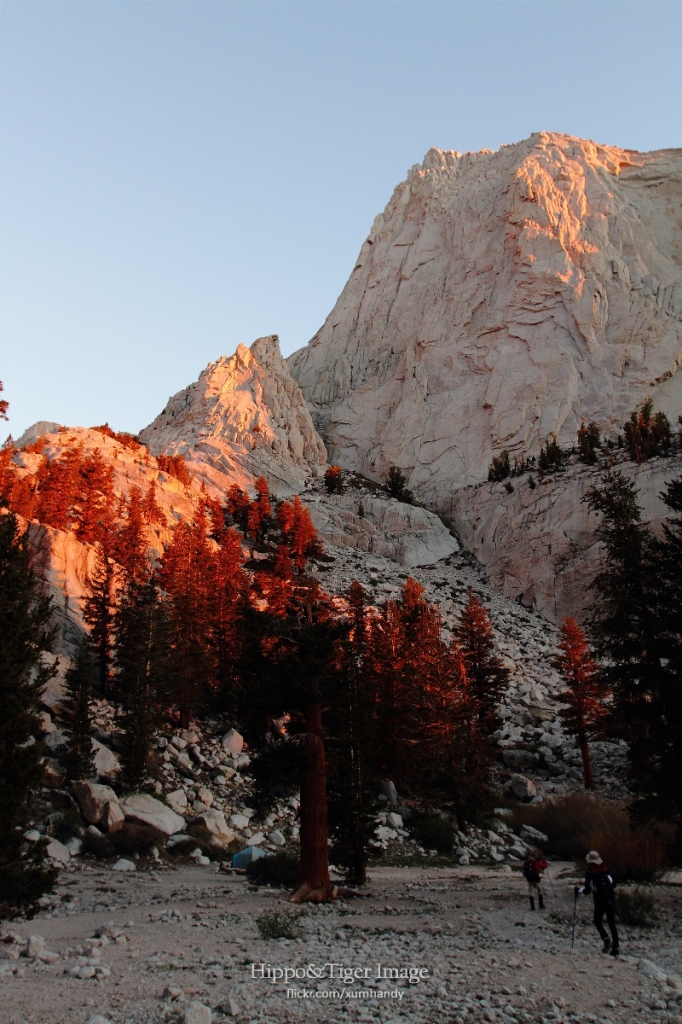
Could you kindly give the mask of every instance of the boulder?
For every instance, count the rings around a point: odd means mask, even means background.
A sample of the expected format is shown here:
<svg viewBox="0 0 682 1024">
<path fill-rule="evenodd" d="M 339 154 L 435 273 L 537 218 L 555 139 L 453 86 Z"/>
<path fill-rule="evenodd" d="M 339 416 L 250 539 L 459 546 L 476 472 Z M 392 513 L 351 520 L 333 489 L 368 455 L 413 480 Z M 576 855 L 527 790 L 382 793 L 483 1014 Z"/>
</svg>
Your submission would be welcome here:
<svg viewBox="0 0 682 1024">
<path fill-rule="evenodd" d="M 30 959 L 36 958 L 34 957 L 45 948 L 45 940 L 43 936 L 35 935 L 27 937 L 24 952 L 24 956 Z"/>
<path fill-rule="evenodd" d="M 186 1007 L 184 1018 L 184 1024 L 211 1024 L 212 1020 L 212 1012 L 210 1008 L 203 1004 L 197 1001 L 193 1001 Z"/>
<path fill-rule="evenodd" d="M 123 811 L 118 801 L 111 800 L 106 803 L 101 822 L 105 830 L 110 831 L 114 830 L 122 825 L 125 819 Z"/>
<path fill-rule="evenodd" d="M 389 780 L 386 780 L 381 783 L 381 792 L 386 798 L 389 805 L 396 805 L 398 800 L 397 791 L 393 782 Z"/>
<path fill-rule="evenodd" d="M 46 848 L 47 857 L 59 864 L 65 865 L 69 863 L 71 855 L 69 850 L 66 846 L 56 839 L 52 838 L 49 842 Z"/>
<path fill-rule="evenodd" d="M 531 801 L 537 794 L 536 786 L 531 780 L 524 776 L 519 774 L 513 774 L 507 785 L 517 799 L 525 801 Z"/>
<path fill-rule="evenodd" d="M 223 811 L 211 808 L 203 811 L 196 819 L 197 823 L 204 825 L 211 833 L 225 838 L 231 840 L 235 834 L 228 826 Z"/>
<path fill-rule="evenodd" d="M 523 825 L 519 831 L 519 835 L 522 840 L 532 843 L 548 843 L 549 841 L 548 836 L 539 830 L 527 825 Z"/>
<path fill-rule="evenodd" d="M 233 825 L 238 829 L 242 829 L 247 828 L 249 824 L 250 818 L 243 814 L 237 813 L 233 813 L 230 817 L 229 821 Z"/>
<path fill-rule="evenodd" d="M 516 769 L 522 769 L 531 767 L 536 762 L 536 756 L 530 751 L 519 749 L 508 749 L 503 752 L 503 760 L 508 767 Z"/>
<path fill-rule="evenodd" d="M 172 835 L 182 831 L 186 828 L 185 820 L 169 807 L 147 794 L 143 793 L 137 793 L 126 797 L 120 802 L 126 820 L 132 821 L 151 826 L 167 835 Z"/>
<path fill-rule="evenodd" d="M 136 866 L 134 862 L 126 858 L 119 858 L 112 867 L 112 870 L 123 872 L 132 872 L 136 871 Z"/>
<path fill-rule="evenodd" d="M 197 799 L 206 807 L 211 807 L 214 800 L 214 796 L 211 790 L 202 786 L 197 790 Z"/>
<path fill-rule="evenodd" d="M 98 777 L 105 778 L 109 778 L 117 774 L 120 769 L 120 760 L 117 754 L 116 754 L 106 746 L 94 738 L 92 742 L 95 763 L 95 767 Z"/>
<path fill-rule="evenodd" d="M 244 742 L 243 738 L 239 732 L 232 727 L 222 738 L 221 744 L 225 752 L 233 756 L 240 754 L 243 749 Z"/>
<path fill-rule="evenodd" d="M 401 815 L 397 813 L 393 812 L 388 812 L 386 816 L 386 822 L 390 827 L 395 828 L 401 828 L 403 825 L 403 819 Z"/>
<path fill-rule="evenodd" d="M 44 738 L 44 745 L 50 752 L 55 753 L 59 751 L 66 746 L 67 740 L 67 734 L 61 729 L 55 728 Z"/>
<path fill-rule="evenodd" d="M 44 776 L 46 784 L 58 786 L 64 781 L 66 773 L 64 767 L 60 761 L 54 758 L 44 758 L 43 763 Z"/>
<path fill-rule="evenodd" d="M 173 811 L 180 815 L 184 814 L 187 810 L 188 804 L 186 793 L 181 789 L 179 789 L 165 795 L 166 801 Z"/>
<path fill-rule="evenodd" d="M 113 789 L 106 785 L 87 781 L 78 781 L 73 783 L 72 788 L 80 805 L 82 815 L 88 823 L 96 825 L 101 823 L 105 815 L 107 804 L 118 805 L 118 798 Z"/>
<path fill-rule="evenodd" d="M 267 838 L 269 842 L 276 846 L 281 846 L 285 845 L 286 839 L 280 830 L 275 830 L 268 834 Z"/>
</svg>

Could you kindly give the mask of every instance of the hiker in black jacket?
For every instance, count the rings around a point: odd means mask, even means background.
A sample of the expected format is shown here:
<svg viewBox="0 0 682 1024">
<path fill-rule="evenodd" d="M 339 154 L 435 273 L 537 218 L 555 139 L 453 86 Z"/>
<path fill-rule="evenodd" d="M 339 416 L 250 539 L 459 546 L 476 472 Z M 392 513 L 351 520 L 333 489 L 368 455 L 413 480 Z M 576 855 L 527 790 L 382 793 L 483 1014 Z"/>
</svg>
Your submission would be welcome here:
<svg viewBox="0 0 682 1024">
<path fill-rule="evenodd" d="M 617 957 L 619 953 L 619 939 L 615 919 L 616 900 L 613 880 L 597 851 L 590 851 L 586 857 L 587 869 L 584 886 L 575 891 L 580 894 L 593 895 L 594 903 L 594 923 L 603 941 L 603 951 Z M 610 939 L 602 922 L 605 915 L 611 934 Z"/>
</svg>

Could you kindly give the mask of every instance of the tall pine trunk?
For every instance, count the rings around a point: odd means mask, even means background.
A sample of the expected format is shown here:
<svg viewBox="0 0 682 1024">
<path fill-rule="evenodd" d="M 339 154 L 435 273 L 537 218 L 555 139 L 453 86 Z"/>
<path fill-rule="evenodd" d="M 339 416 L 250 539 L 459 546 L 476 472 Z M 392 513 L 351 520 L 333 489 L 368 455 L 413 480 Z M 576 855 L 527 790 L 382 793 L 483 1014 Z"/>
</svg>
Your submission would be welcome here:
<svg viewBox="0 0 682 1024">
<path fill-rule="evenodd" d="M 578 742 L 582 758 L 584 774 L 584 781 L 585 789 L 594 789 L 594 784 L 591 761 L 591 757 L 587 740 L 586 731 L 584 727 L 580 727 L 578 731 Z"/>
<path fill-rule="evenodd" d="M 332 898 L 333 890 L 329 875 L 325 749 L 322 733 L 321 704 L 317 701 L 306 708 L 306 732 L 302 738 L 305 755 L 305 766 L 301 780 L 300 801 L 300 836 L 301 862 L 299 880 L 290 902 L 326 902 Z"/>
</svg>

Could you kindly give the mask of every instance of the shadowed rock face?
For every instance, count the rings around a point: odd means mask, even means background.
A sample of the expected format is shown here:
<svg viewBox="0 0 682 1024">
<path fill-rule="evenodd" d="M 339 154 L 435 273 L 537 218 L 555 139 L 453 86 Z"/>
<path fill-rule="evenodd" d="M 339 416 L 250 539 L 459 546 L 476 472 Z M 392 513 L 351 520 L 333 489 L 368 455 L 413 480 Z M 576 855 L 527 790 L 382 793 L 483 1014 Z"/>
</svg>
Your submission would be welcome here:
<svg viewBox="0 0 682 1024">
<path fill-rule="evenodd" d="M 452 498 L 450 512 L 465 547 L 485 564 L 492 584 L 504 595 L 540 612 L 556 624 L 568 614 L 583 622 L 589 614 L 590 587 L 599 567 L 603 550 L 594 533 L 600 519 L 584 502 L 585 492 L 602 481 L 602 470 L 573 465 L 565 473 L 543 480 L 539 477 L 533 490 L 529 485 L 529 474 L 513 479 L 511 493 L 500 483 L 485 483 L 457 491 Z M 644 522 L 657 532 L 670 513 L 660 496 L 670 481 L 682 475 L 682 456 L 658 458 L 639 465 L 622 461 L 616 468 L 635 483 Z"/>
<path fill-rule="evenodd" d="M 170 398 L 162 413 L 139 436 L 155 455 L 184 455 L 191 470 L 209 484 L 221 482 L 225 474 L 242 486 L 251 489 L 256 476 L 265 475 L 273 493 L 280 495 L 301 491 L 307 477 L 322 475 L 327 465 L 325 448 L 315 429 L 303 396 L 280 353 L 278 336 L 259 338 L 250 348 L 240 344 L 234 355 L 208 365 L 197 381 Z"/>
<path fill-rule="evenodd" d="M 629 412 L 651 394 L 656 408 L 678 417 L 682 403 L 682 149 L 640 154 L 557 134 L 539 133 L 516 145 L 466 155 L 431 149 L 421 166 L 413 167 L 373 226 L 338 302 L 316 337 L 288 360 L 335 463 L 377 478 L 393 463 L 405 470 L 410 488 L 427 504 L 446 509 L 452 490 L 485 479 L 492 456 L 506 448 L 513 454 L 536 454 L 543 439 L 554 432 L 562 445 L 572 444 L 582 418 L 596 420 L 606 435 L 621 427 Z"/>
</svg>

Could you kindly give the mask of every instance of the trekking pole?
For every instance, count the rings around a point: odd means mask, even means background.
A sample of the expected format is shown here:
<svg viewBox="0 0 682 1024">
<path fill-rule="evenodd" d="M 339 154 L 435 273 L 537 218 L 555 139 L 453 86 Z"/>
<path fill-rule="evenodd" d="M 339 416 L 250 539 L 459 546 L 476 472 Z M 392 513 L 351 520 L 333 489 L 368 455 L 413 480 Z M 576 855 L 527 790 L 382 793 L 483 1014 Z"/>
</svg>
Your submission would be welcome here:
<svg viewBox="0 0 682 1024">
<path fill-rule="evenodd" d="M 627 940 L 630 941 L 630 937 L 627 928 L 621 911 L 617 900 L 614 893 L 614 904 L 624 931 Z"/>
<path fill-rule="evenodd" d="M 576 926 L 577 904 L 578 891 L 577 888 L 574 888 L 574 907 L 573 911 L 572 934 L 571 949 L 574 949 Z"/>
<path fill-rule="evenodd" d="M 551 874 L 549 867 L 548 866 L 547 873 L 547 877 L 549 881 L 551 890 L 554 898 L 556 898 L 556 893 L 553 884 L 553 882 Z"/>
</svg>

